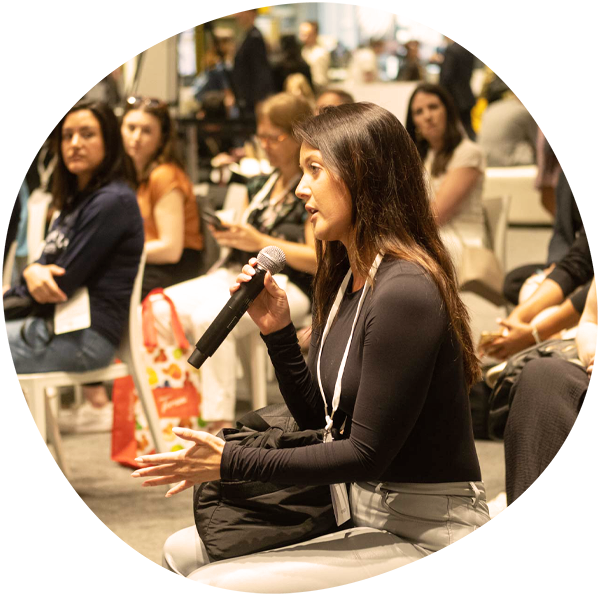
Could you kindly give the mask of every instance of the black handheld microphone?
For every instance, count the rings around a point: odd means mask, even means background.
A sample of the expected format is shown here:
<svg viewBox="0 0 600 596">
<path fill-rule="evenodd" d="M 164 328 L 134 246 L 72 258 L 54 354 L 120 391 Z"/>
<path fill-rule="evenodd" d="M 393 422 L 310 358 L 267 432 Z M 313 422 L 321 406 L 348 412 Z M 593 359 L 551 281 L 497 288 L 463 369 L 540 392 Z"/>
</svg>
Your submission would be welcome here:
<svg viewBox="0 0 600 596">
<path fill-rule="evenodd" d="M 255 266 L 256 272 L 250 281 L 241 284 L 239 289 L 234 293 L 219 314 L 196 344 L 196 348 L 188 360 L 189 364 L 198 369 L 208 357 L 212 356 L 239 320 L 246 312 L 252 302 L 264 288 L 264 279 L 267 271 L 274 275 L 278 273 L 284 268 L 286 261 L 284 252 L 276 246 L 268 246 L 261 250 L 257 256 L 258 262 Z"/>
</svg>

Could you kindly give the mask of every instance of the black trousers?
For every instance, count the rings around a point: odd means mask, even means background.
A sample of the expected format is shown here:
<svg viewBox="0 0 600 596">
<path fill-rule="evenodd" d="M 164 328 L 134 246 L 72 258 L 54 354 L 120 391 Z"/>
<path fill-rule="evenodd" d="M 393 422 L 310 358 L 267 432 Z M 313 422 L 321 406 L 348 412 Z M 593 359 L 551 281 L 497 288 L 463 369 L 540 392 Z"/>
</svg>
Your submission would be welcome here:
<svg viewBox="0 0 600 596">
<path fill-rule="evenodd" d="M 515 268 L 505 275 L 503 290 L 504 297 L 512 304 L 517 305 L 520 291 L 525 281 L 539 270 L 545 269 L 547 265 L 541 264 L 530 264 Z"/>
<path fill-rule="evenodd" d="M 470 140 L 475 141 L 476 139 L 476 135 L 472 126 L 471 107 L 470 109 L 459 111 L 459 118 L 464 128 L 466 133 Z"/>
<path fill-rule="evenodd" d="M 198 277 L 202 273 L 203 257 L 202 251 L 191 249 L 184 249 L 182 256 L 179 262 L 174 264 L 147 264 L 144 271 L 144 275 L 142 287 L 142 301 L 152 289 L 159 288 L 166 288 L 179 283 Z"/>
<path fill-rule="evenodd" d="M 591 554 L 593 541 L 591 525 L 597 516 L 597 484 L 594 477 L 598 456 L 598 391 L 581 367 L 563 360 L 541 358 L 526 364 L 512 390 L 512 403 L 504 437 L 506 465 L 506 490 L 508 502 L 508 522 L 505 529 L 510 533 L 524 532 L 537 535 L 548 542 L 574 553 Z"/>
</svg>

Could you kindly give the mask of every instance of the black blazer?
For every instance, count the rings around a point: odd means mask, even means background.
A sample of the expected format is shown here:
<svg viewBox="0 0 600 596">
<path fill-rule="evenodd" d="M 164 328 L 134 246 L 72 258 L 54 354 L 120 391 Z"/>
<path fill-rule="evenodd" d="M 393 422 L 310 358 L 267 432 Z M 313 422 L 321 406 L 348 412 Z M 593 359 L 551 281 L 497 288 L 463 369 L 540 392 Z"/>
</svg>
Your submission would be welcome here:
<svg viewBox="0 0 600 596">
<path fill-rule="evenodd" d="M 266 45 L 262 36 L 257 27 L 252 27 L 236 53 L 232 75 L 235 96 L 241 110 L 252 115 L 256 104 L 270 95 L 274 92 L 274 87 L 271 69 L 267 57 Z"/>
<path fill-rule="evenodd" d="M 472 91 L 470 82 L 474 66 L 474 56 L 467 50 L 454 41 L 446 49 L 444 60 L 441 67 L 439 82 L 452 96 L 459 112 L 463 112 L 471 109 L 476 103 L 474 95 Z"/>
</svg>

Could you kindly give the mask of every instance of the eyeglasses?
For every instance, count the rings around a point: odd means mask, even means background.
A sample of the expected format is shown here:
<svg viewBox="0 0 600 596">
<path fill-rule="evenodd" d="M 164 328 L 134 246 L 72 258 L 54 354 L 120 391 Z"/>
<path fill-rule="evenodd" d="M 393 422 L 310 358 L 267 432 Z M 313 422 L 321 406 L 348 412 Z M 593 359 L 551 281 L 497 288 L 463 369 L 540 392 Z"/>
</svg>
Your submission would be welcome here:
<svg viewBox="0 0 600 596">
<path fill-rule="evenodd" d="M 277 144 L 285 140 L 289 135 L 284 133 L 279 135 L 262 135 L 256 134 L 255 139 L 260 142 L 271 144 Z"/>
<path fill-rule="evenodd" d="M 156 98 L 152 98 L 139 96 L 130 96 L 127 100 L 127 104 L 134 107 L 162 108 L 167 108 L 167 103 L 164 101 Z"/>
</svg>

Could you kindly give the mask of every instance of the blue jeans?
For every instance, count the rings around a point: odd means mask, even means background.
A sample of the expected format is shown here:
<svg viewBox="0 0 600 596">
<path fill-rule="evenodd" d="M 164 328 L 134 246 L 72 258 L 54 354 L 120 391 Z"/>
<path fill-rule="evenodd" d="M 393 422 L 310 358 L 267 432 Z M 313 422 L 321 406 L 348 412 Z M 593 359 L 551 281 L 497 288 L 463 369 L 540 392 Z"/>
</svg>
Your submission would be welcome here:
<svg viewBox="0 0 600 596">
<path fill-rule="evenodd" d="M 58 371 L 73 372 L 84 372 L 108 366 L 114 358 L 116 347 L 107 338 L 90 328 L 50 337 L 45 321 L 37 317 L 29 317 L 23 320 L 6 321 L 6 325 L 9 345 L 17 374 L 37 373 Z"/>
</svg>

